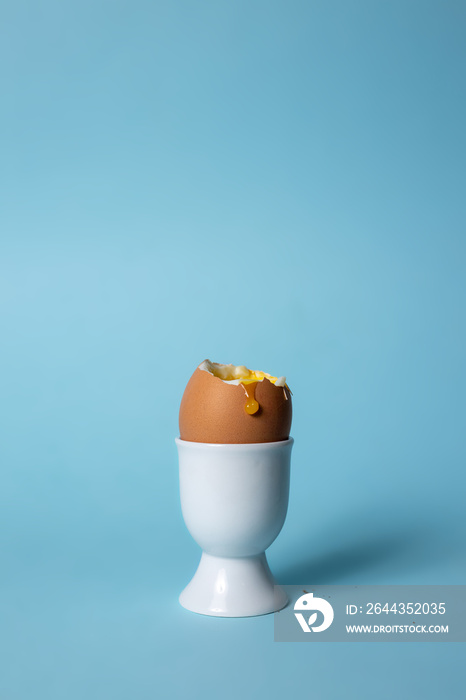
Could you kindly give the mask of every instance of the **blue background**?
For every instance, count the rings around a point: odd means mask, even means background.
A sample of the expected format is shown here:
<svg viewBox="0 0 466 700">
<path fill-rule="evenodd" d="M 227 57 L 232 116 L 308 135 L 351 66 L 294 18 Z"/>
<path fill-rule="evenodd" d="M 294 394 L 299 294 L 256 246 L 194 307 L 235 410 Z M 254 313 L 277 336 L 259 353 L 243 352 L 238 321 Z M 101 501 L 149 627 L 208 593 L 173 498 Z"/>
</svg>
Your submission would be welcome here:
<svg viewBox="0 0 466 700">
<path fill-rule="evenodd" d="M 204 357 L 286 375 L 294 394 L 294 447 L 289 515 L 283 531 L 269 551 L 270 566 L 282 583 L 465 584 L 465 215 L 465 5 L 461 2 L 236 1 L 32 2 L 1 2 L 0 47 L 0 270 L 1 650 L 0 697 L 5 700 L 119 699 L 170 697 L 463 698 L 464 646 L 452 644 L 275 644 L 272 616 L 240 620 L 203 618 L 180 609 L 176 598 L 196 568 L 200 552 L 183 525 L 179 505 L 176 449 L 178 406 L 186 381 Z"/>
</svg>

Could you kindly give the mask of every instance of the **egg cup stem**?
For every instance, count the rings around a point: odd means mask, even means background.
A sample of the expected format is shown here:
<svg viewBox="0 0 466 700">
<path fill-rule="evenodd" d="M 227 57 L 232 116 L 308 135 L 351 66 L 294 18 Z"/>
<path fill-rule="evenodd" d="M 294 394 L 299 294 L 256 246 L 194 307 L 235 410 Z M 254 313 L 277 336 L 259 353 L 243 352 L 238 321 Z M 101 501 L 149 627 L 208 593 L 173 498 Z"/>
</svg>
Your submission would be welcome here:
<svg viewBox="0 0 466 700">
<path fill-rule="evenodd" d="M 213 616 L 243 617 L 260 615 L 280 610 L 287 604 L 288 598 L 283 589 L 277 585 L 269 568 L 265 553 L 249 557 L 230 558 L 213 556 L 203 552 L 198 568 L 193 578 L 180 595 L 179 601 L 182 606 L 190 611 Z"/>
<path fill-rule="evenodd" d="M 203 550 L 200 563 L 194 577 L 179 597 L 181 605 L 189 610 L 206 615 L 232 617 L 261 615 L 279 610 L 287 604 L 287 596 L 275 582 L 268 566 L 265 551 L 277 537 L 285 521 L 289 495 L 290 462 L 293 439 L 270 443 L 238 444 L 215 444 L 190 442 L 176 439 L 179 457 L 181 506 L 184 519 L 190 534 Z"/>
</svg>

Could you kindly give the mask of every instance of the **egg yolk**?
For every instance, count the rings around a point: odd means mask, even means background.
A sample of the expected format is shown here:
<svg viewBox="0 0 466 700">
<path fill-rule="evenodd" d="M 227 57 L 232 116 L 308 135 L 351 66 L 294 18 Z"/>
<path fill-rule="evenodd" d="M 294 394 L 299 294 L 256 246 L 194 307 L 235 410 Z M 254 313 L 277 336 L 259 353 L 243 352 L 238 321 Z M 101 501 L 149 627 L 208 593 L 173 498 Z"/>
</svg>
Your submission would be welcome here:
<svg viewBox="0 0 466 700">
<path fill-rule="evenodd" d="M 251 370 L 244 366 L 236 366 L 232 364 L 226 364 L 214 363 L 206 360 L 199 365 L 199 369 L 206 371 L 228 383 L 246 385 L 266 379 L 277 386 L 286 386 L 286 377 L 275 377 L 265 372 L 261 371 Z"/>
<path fill-rule="evenodd" d="M 255 397 L 255 390 L 257 383 L 267 379 L 276 386 L 283 387 L 285 399 L 288 399 L 285 388 L 289 390 L 285 377 L 275 377 L 265 372 L 252 370 L 249 369 L 244 366 L 236 366 L 232 364 L 226 365 L 227 364 L 214 363 L 206 360 L 198 366 L 200 370 L 206 371 L 225 382 L 236 385 L 241 384 L 245 392 L 246 397 L 245 412 L 252 416 L 258 412 L 260 407 Z"/>
</svg>

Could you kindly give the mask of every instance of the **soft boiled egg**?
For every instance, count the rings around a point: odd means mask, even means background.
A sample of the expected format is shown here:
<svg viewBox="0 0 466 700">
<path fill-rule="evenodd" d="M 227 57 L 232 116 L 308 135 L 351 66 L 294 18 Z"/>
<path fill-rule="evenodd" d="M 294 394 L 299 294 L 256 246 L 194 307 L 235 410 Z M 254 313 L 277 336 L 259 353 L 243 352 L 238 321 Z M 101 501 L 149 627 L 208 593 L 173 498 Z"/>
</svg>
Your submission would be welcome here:
<svg viewBox="0 0 466 700">
<path fill-rule="evenodd" d="M 198 366 L 188 382 L 182 398 L 179 417 L 180 439 L 193 442 L 225 444 L 260 443 L 285 440 L 289 438 L 292 416 L 291 393 L 284 377 L 275 377 L 265 372 L 250 370 L 243 366 L 239 366 L 216 363 L 206 360 Z"/>
</svg>

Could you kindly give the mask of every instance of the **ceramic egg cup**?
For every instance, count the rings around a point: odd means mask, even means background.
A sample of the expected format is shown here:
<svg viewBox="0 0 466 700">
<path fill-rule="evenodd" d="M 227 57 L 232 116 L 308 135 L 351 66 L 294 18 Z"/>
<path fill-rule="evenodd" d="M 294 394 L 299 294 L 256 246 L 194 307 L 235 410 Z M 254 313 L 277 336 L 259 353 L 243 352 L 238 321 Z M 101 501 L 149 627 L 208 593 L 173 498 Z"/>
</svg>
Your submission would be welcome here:
<svg viewBox="0 0 466 700">
<path fill-rule="evenodd" d="M 182 606 L 191 611 L 206 615 L 228 617 L 242 617 L 266 614 L 282 609 L 288 602 L 286 594 L 275 582 L 267 563 L 265 551 L 277 537 L 284 523 L 288 506 L 291 450 L 293 438 L 277 442 L 245 444 L 211 444 L 186 441 L 176 438 L 179 459 L 180 493 L 183 517 L 190 534 L 203 550 L 199 566 L 193 578 L 178 598 Z"/>
</svg>

